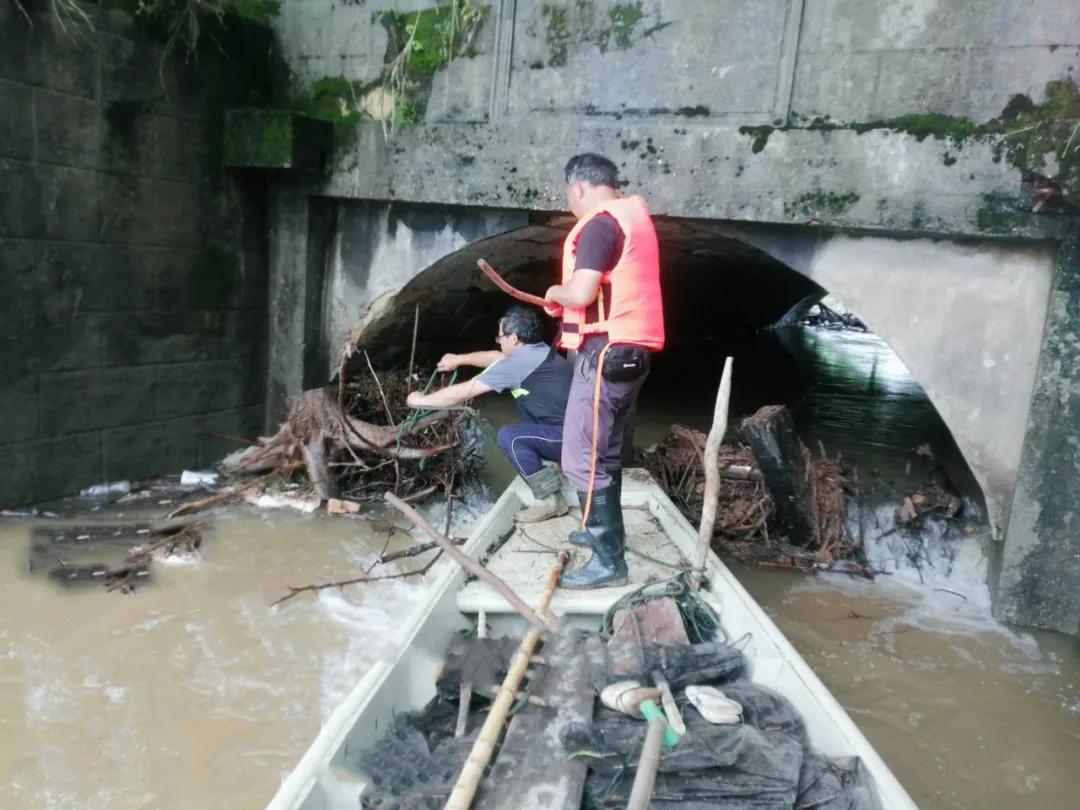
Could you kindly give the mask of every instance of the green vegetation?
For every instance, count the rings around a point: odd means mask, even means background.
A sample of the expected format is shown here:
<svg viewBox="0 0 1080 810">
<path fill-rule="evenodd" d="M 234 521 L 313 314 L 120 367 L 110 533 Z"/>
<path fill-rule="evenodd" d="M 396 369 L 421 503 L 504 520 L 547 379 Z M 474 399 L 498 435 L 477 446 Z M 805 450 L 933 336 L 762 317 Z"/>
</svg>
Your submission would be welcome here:
<svg viewBox="0 0 1080 810">
<path fill-rule="evenodd" d="M 867 122 L 836 122 L 827 116 L 811 118 L 792 112 L 790 126 L 742 126 L 738 131 L 751 139 L 751 152 L 760 154 L 774 132 L 809 130 L 846 130 L 860 134 L 875 131 L 885 131 L 907 134 L 920 141 L 930 138 L 945 142 L 952 148 L 943 158 L 944 165 L 950 166 L 958 162 L 955 150 L 971 140 L 989 140 L 995 144 L 996 158 L 1022 170 L 1047 174 L 1062 187 L 1066 195 L 1080 196 L 1080 89 L 1071 79 L 1047 82 L 1044 101 L 1038 105 L 1025 95 L 1014 96 L 999 117 L 980 123 L 954 116 L 933 113 L 915 114 Z M 997 209 L 991 204 L 979 217 L 986 223 L 995 218 Z"/>
<path fill-rule="evenodd" d="M 400 13 L 392 9 L 381 12 L 377 17 L 389 34 L 387 62 L 380 81 L 383 89 L 393 101 L 393 111 L 388 120 L 388 134 L 410 125 L 422 118 L 434 74 L 456 58 L 473 56 L 472 44 L 489 15 L 490 7 L 476 5 L 470 0 L 447 0 L 432 8 L 414 12 Z"/>
<path fill-rule="evenodd" d="M 228 165 L 267 168 L 285 168 L 291 166 L 293 155 L 293 134 L 292 113 L 288 111 L 263 108 L 229 110 L 225 132 L 224 159 Z"/>
<path fill-rule="evenodd" d="M 576 0 L 571 7 L 547 2 L 540 7 L 540 16 L 543 21 L 547 52 L 546 67 L 561 67 L 567 64 L 571 46 L 575 44 L 594 43 L 601 53 L 605 53 L 610 49 L 625 50 L 631 48 L 636 40 L 654 33 L 672 24 L 658 19 L 652 26 L 639 32 L 640 27 L 645 17 L 643 0 L 615 3 L 608 11 L 607 25 L 597 25 L 597 16 L 591 0 Z M 533 69 L 545 66 L 543 62 L 530 64 Z"/>
<path fill-rule="evenodd" d="M 568 22 L 568 12 L 565 8 L 545 3 L 541 8 L 541 14 L 546 20 L 546 37 L 549 53 L 547 64 L 551 66 L 566 66 L 570 39 L 570 34 Z"/>
<path fill-rule="evenodd" d="M 639 0 L 638 2 L 622 4 L 617 3 L 610 9 L 609 14 L 611 22 L 610 34 L 618 49 L 628 49 L 632 43 L 632 36 L 635 26 L 645 17 L 642 7 L 643 3 Z"/>
<path fill-rule="evenodd" d="M 793 202 L 784 206 L 785 214 L 790 217 L 800 216 L 823 215 L 837 216 L 845 211 L 861 198 L 857 192 L 834 193 L 815 192 L 804 194 Z"/>
</svg>

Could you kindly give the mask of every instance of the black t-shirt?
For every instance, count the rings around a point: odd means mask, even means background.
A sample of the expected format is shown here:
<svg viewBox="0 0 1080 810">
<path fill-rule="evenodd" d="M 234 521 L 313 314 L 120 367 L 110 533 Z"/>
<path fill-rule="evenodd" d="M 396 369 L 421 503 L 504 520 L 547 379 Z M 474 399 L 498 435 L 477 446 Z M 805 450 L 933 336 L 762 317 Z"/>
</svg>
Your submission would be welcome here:
<svg viewBox="0 0 1080 810">
<path fill-rule="evenodd" d="M 625 243 L 625 236 L 622 229 L 612 215 L 605 212 L 594 216 L 584 227 L 578 237 L 575 258 L 575 269 L 586 269 L 607 272 L 614 268 L 622 254 Z"/>
</svg>

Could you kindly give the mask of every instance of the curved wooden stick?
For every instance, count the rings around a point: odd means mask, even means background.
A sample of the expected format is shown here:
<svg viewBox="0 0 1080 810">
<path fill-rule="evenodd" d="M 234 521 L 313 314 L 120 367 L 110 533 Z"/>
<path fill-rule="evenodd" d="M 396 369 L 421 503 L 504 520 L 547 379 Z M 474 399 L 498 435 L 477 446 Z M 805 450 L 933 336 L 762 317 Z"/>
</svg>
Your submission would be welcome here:
<svg viewBox="0 0 1080 810">
<path fill-rule="evenodd" d="M 707 437 L 703 461 L 706 482 L 695 564 L 695 569 L 698 573 L 696 580 L 699 584 L 704 577 L 718 505 L 720 478 L 718 452 L 727 428 L 732 369 L 732 357 L 726 357 L 714 410 L 713 422 Z"/>
<path fill-rule="evenodd" d="M 479 259 L 477 263 L 484 275 L 501 290 L 516 299 L 535 306 L 543 308 L 547 302 L 541 297 L 527 293 L 516 288 L 511 285 L 504 279 L 483 259 Z"/>
<path fill-rule="evenodd" d="M 498 577 L 459 550 L 450 540 L 436 530 L 422 515 L 391 492 L 386 492 L 385 499 L 415 525 L 420 528 L 448 554 L 466 570 L 492 586 L 509 604 L 517 612 L 538 631 L 548 630 L 550 625 L 542 619 Z"/>
</svg>

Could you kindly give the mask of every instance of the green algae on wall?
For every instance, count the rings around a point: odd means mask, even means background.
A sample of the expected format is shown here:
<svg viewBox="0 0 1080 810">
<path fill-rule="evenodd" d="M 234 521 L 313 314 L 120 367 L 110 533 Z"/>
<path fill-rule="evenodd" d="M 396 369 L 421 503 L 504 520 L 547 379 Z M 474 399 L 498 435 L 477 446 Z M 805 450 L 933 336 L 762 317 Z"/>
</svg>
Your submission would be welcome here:
<svg viewBox="0 0 1080 810">
<path fill-rule="evenodd" d="M 785 203 L 784 208 L 785 215 L 789 217 L 806 216 L 837 216 L 844 212 L 860 199 L 860 195 L 855 192 L 837 193 L 813 192 L 804 194 L 791 203 Z"/>
<path fill-rule="evenodd" d="M 389 116 L 392 131 L 407 127 L 421 119 L 425 110 L 434 74 L 457 58 L 476 56 L 471 46 L 490 14 L 490 5 L 477 5 L 470 0 L 449 0 L 432 8 L 411 12 L 383 11 L 376 17 L 388 32 L 387 63 L 379 82 L 392 100 L 392 112 Z"/>
<path fill-rule="evenodd" d="M 602 54 L 612 50 L 628 50 L 640 39 L 647 37 L 671 24 L 657 16 L 655 22 L 647 28 L 642 28 L 646 17 L 643 0 L 613 3 L 605 18 L 599 15 L 591 0 L 576 0 L 570 5 L 548 1 L 539 7 L 540 31 L 533 29 L 533 34 L 543 38 L 547 51 L 546 61 L 533 61 L 529 66 L 532 70 L 546 67 L 565 67 L 572 47 L 587 44 L 594 45 Z"/>
<path fill-rule="evenodd" d="M 874 132 L 891 132 L 909 135 L 920 141 L 930 138 L 946 142 L 950 148 L 943 158 L 943 165 L 950 166 L 957 162 L 957 153 L 966 143 L 976 140 L 993 142 L 997 160 L 1004 160 L 1017 169 L 1043 174 L 1060 185 L 1065 195 L 1080 199 L 1080 89 L 1071 79 L 1047 82 L 1044 100 L 1038 105 L 1025 95 L 1015 95 L 999 117 L 980 123 L 954 116 L 934 113 L 922 113 L 866 122 L 837 122 L 826 116 L 810 118 L 792 112 L 790 125 L 783 126 L 744 126 L 739 128 L 740 133 L 750 138 L 750 149 L 754 154 L 763 152 L 774 132 L 814 130 L 850 131 L 859 134 Z M 979 217 L 987 222 L 994 218 L 991 210 Z"/>
</svg>

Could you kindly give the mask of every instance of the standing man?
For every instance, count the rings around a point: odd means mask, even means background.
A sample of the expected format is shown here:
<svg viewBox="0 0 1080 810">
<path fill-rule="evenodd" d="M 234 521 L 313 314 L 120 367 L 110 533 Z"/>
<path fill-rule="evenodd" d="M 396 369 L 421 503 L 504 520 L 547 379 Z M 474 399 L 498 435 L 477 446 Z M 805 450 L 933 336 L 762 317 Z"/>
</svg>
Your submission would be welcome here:
<svg viewBox="0 0 1080 810">
<path fill-rule="evenodd" d="M 502 427 L 497 436 L 499 445 L 519 474 L 524 478 L 534 497 L 534 504 L 519 511 L 515 517 L 518 522 L 537 522 L 567 513 L 567 507 L 560 493 L 561 481 L 557 467 L 544 465 L 543 461 L 558 462 L 561 454 L 564 419 L 573 370 L 571 364 L 543 340 L 544 325 L 538 310 L 515 304 L 499 321 L 496 339 L 499 349 L 458 355 L 446 353 L 439 362 L 436 369 L 445 373 L 467 365 L 486 369 L 471 380 L 455 384 L 427 394 L 412 391 L 407 398 L 408 407 L 436 409 L 455 406 L 484 393 L 509 391 L 516 402 L 522 422 Z"/>
<path fill-rule="evenodd" d="M 574 156 L 564 168 L 569 207 L 578 220 L 563 244 L 562 283 L 547 289 L 548 314 L 563 317 L 560 346 L 577 354 L 565 418 L 562 454 L 563 472 L 578 492 L 583 511 L 582 529 L 571 534 L 570 542 L 593 549 L 585 566 L 562 575 L 561 587 L 582 589 L 625 584 L 628 575 L 621 505 L 621 461 L 624 433 L 639 391 L 648 372 L 650 352 L 661 350 L 665 337 L 659 274 L 659 254 L 656 233 L 649 213 L 641 197 L 620 197 L 616 164 L 594 153 Z"/>
</svg>

